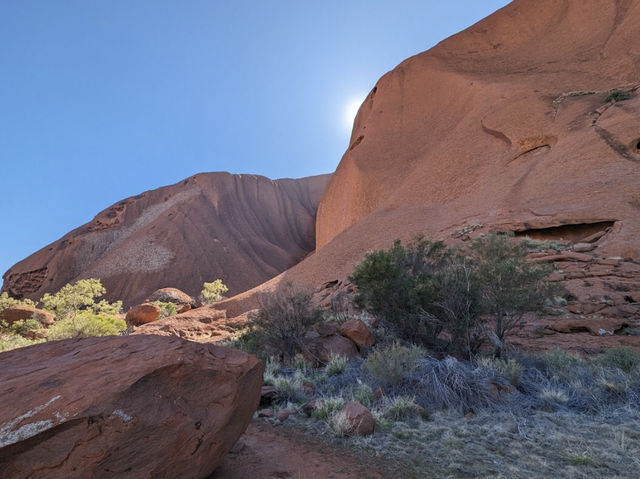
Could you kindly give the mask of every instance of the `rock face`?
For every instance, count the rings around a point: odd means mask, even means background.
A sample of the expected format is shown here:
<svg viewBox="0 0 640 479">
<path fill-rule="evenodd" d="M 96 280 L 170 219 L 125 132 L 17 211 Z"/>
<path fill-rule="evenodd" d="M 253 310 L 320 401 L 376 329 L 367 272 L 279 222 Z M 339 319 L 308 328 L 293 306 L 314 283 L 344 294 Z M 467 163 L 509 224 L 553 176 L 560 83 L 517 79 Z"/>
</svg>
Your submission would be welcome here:
<svg viewBox="0 0 640 479">
<path fill-rule="evenodd" d="M 640 110 L 638 46 L 640 39 L 640 0 L 516 0 L 499 11 L 430 50 L 407 59 L 377 82 L 357 113 L 350 144 L 330 182 L 317 212 L 317 252 L 306 267 L 305 276 L 313 275 L 316 283 L 345 277 L 368 248 L 388 247 L 395 238 L 409 239 L 419 232 L 435 239 L 458 240 L 494 228 L 542 239 L 563 239 L 575 243 L 608 230 L 599 240 L 596 251 L 602 256 L 639 257 L 640 250 Z M 624 101 L 606 101 L 614 88 L 628 92 Z"/>
<path fill-rule="evenodd" d="M 219 173 L 206 173 L 194 176 L 174 185 L 146 192 L 119 202 L 98 214 L 94 219 L 10 268 L 4 275 L 3 290 L 16 297 L 40 298 L 44 293 L 54 292 L 67 283 L 90 277 L 100 278 L 107 289 L 107 300 L 123 299 L 126 306 L 138 304 L 160 287 L 174 286 L 194 297 L 201 291 L 203 282 L 221 278 L 229 288 L 229 294 L 239 293 L 265 281 L 300 261 L 316 247 L 314 225 L 317 206 L 329 180 L 329 175 L 297 179 L 270 180 L 262 176 Z"/>
<path fill-rule="evenodd" d="M 0 467 L 3 477 L 19 478 L 122 477 L 163 477 L 204 478 L 211 473 L 245 430 L 258 404 L 264 365 L 254 357 L 236 350 L 157 336 L 109 337 L 52 342 L 0 354 L 0 380 L 3 385 L 0 395 Z"/>
</svg>

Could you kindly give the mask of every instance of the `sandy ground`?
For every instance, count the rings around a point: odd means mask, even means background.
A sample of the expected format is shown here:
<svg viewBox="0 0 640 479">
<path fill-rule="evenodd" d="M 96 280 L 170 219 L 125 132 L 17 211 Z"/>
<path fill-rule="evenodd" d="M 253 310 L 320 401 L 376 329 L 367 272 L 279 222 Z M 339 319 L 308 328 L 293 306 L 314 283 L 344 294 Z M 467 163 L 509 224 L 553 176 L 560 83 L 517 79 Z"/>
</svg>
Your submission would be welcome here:
<svg viewBox="0 0 640 479">
<path fill-rule="evenodd" d="M 278 478 L 307 479 L 381 479 L 385 477 L 371 460 L 357 456 L 353 453 L 338 446 L 331 446 L 292 430 L 274 427 L 266 423 L 253 420 L 239 442 L 244 445 L 239 451 L 228 454 L 223 463 L 208 479 L 247 479 Z"/>
</svg>

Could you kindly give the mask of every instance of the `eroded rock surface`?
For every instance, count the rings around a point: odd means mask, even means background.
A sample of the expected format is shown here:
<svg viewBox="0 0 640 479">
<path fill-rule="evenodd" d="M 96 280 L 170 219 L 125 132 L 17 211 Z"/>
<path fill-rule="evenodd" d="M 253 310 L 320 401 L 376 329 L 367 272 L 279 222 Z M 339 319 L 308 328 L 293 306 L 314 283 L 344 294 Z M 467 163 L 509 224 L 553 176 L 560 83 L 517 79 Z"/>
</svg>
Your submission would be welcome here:
<svg viewBox="0 0 640 479">
<path fill-rule="evenodd" d="M 139 304 L 155 290 L 171 285 L 194 297 L 201 291 L 203 282 L 221 278 L 228 287 L 230 295 L 240 293 L 265 281 L 297 263 L 315 249 L 315 217 L 317 206 L 329 180 L 329 175 L 297 179 L 272 180 L 257 175 L 233 175 L 226 173 L 202 173 L 176 184 L 156 189 L 121 201 L 101 212 L 92 220 L 13 266 L 4 275 L 3 290 L 15 297 L 40 298 L 44 293 L 57 291 L 67 283 L 89 277 L 100 277 L 107 290 L 107 300 L 124 300 L 125 306 Z"/>
<path fill-rule="evenodd" d="M 135 336 L 80 339 L 52 342 L 0 354 L 0 405 L 0 469 L 2 477 L 21 478 L 127 477 L 134 478 L 159 477 L 204 478 L 213 471 L 246 428 L 259 402 L 264 365 L 257 358 L 236 350 L 157 336 Z"/>
</svg>

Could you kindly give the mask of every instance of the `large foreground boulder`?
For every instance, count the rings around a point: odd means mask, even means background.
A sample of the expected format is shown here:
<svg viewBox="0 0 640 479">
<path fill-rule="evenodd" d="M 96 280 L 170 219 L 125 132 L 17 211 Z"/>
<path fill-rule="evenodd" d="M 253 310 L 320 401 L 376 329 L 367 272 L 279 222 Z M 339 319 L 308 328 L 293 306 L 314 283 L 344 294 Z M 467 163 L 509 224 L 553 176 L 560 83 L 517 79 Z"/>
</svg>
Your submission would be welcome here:
<svg viewBox="0 0 640 479">
<path fill-rule="evenodd" d="M 130 478 L 204 478 L 213 471 L 246 428 L 259 402 L 264 364 L 251 355 L 227 348 L 189 342 L 173 337 L 137 336 L 78 339 L 47 343 L 0 354 L 0 469 L 3 478 L 35 478 L 123 477 Z"/>
</svg>

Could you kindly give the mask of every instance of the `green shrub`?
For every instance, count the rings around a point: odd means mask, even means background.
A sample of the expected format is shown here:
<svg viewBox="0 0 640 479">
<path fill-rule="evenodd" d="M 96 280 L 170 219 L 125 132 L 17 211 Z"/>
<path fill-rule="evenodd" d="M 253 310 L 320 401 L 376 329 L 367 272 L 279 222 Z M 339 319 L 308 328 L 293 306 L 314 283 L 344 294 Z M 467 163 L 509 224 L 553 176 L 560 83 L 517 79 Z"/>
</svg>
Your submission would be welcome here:
<svg viewBox="0 0 640 479">
<path fill-rule="evenodd" d="M 575 367 L 582 362 L 578 357 L 565 350 L 555 348 L 546 352 L 541 356 L 549 372 L 559 379 L 569 379 L 575 371 Z"/>
<path fill-rule="evenodd" d="M 503 360 L 497 359 L 496 364 L 497 370 L 513 385 L 517 387 L 520 386 L 523 374 L 525 369 L 523 365 L 513 359 Z"/>
<path fill-rule="evenodd" d="M 616 89 L 612 89 L 609 93 L 607 97 L 605 98 L 605 102 L 615 102 L 622 101 L 632 98 L 632 93 L 628 90 Z"/>
<path fill-rule="evenodd" d="M 374 350 L 366 359 L 363 364 L 364 370 L 379 381 L 385 384 L 394 385 L 400 382 L 415 369 L 421 358 L 425 355 L 425 351 L 421 348 L 417 346 L 405 346 L 396 341 L 394 344 L 387 348 Z"/>
<path fill-rule="evenodd" d="M 0 293 L 0 312 L 10 307 L 15 306 L 21 305 L 30 306 L 35 306 L 35 302 L 29 299 L 25 299 L 21 300 L 10 297 L 7 292 Z"/>
<path fill-rule="evenodd" d="M 422 410 L 422 408 L 416 404 L 414 397 L 404 396 L 396 396 L 390 398 L 388 397 L 384 400 L 380 408 L 380 416 L 385 419 L 392 421 L 400 421 L 407 418 L 419 416 Z"/>
<path fill-rule="evenodd" d="M 48 339 L 53 340 L 58 340 L 72 338 L 113 335 L 119 335 L 126 330 L 126 321 L 117 317 L 109 316 L 83 311 L 70 318 L 57 321 L 49 328 Z"/>
<path fill-rule="evenodd" d="M 328 376 L 333 376 L 341 374 L 345 372 L 348 363 L 348 359 L 344 356 L 339 355 L 331 354 L 327 363 L 325 367 L 325 371 Z"/>
<path fill-rule="evenodd" d="M 297 353 L 303 352 L 303 337 L 312 325 L 322 319 L 322 312 L 311 304 L 311 294 L 294 289 L 290 283 L 282 290 L 273 294 L 262 296 L 260 300 L 260 308 L 250 316 L 250 320 L 258 332 L 262 344 L 272 352 L 282 356 L 288 361 L 292 360 Z"/>
<path fill-rule="evenodd" d="M 223 300 L 223 294 L 228 291 L 228 287 L 224 284 L 221 279 L 217 279 L 212 282 L 205 282 L 202 289 L 201 294 L 203 298 L 203 302 L 206 304 L 211 304 Z"/>
<path fill-rule="evenodd" d="M 337 396 L 325 397 L 327 398 L 322 399 L 319 405 L 316 409 L 312 411 L 312 417 L 321 420 L 325 420 L 330 418 L 344 407 L 346 403 L 345 399 L 341 397 Z"/>
<path fill-rule="evenodd" d="M 371 405 L 374 396 L 372 388 L 368 385 L 364 383 L 358 378 L 357 383 L 352 392 L 353 398 L 355 400 L 367 407 Z"/>
<path fill-rule="evenodd" d="M 10 334 L 0 333 L 0 352 L 3 352 L 15 349 L 29 346 L 40 343 L 46 341 L 43 339 L 28 339 L 19 335 L 14 334 Z"/>
<path fill-rule="evenodd" d="M 8 332 L 14 334 L 22 336 L 26 336 L 31 331 L 43 328 L 42 324 L 38 320 L 32 319 L 28 319 L 24 320 L 20 320 L 16 321 L 12 324 L 6 328 Z"/>
<path fill-rule="evenodd" d="M 420 237 L 404 246 L 397 239 L 389 250 L 379 250 L 368 253 L 362 262 L 357 265 L 350 279 L 357 288 L 355 299 L 357 305 L 377 317 L 393 332 L 400 338 L 416 343 L 429 345 L 434 343 L 442 328 L 440 322 L 435 319 L 432 313 L 433 305 L 437 298 L 437 284 L 434 276 L 441 270 L 441 266 L 446 255 L 446 248 L 442 242 L 431 242 Z"/>
<path fill-rule="evenodd" d="M 52 295 L 47 293 L 41 298 L 41 302 L 44 308 L 52 312 L 56 315 L 57 320 L 64 320 L 72 317 L 82 311 L 90 311 L 95 315 L 103 314 L 110 315 L 119 313 L 122 306 L 122 302 L 110 303 L 105 300 L 96 303 L 95 299 L 105 294 L 106 290 L 99 279 L 92 278 L 80 280 L 73 284 L 68 284 L 64 286 L 56 293 Z"/>
<path fill-rule="evenodd" d="M 176 307 L 174 303 L 168 302 L 155 301 L 154 303 L 161 309 L 160 319 L 176 315 L 177 311 Z"/>
<path fill-rule="evenodd" d="M 607 350 L 603 356 L 598 359 L 598 362 L 605 367 L 617 368 L 627 373 L 629 373 L 640 366 L 640 353 L 631 347 L 625 346 L 619 346 Z"/>
<path fill-rule="evenodd" d="M 548 265 L 531 264 L 527 260 L 527 247 L 523 242 L 515 243 L 511 241 L 511 235 L 490 234 L 478 238 L 472 242 L 471 249 L 475 260 L 479 289 L 481 310 L 492 317 L 494 322 L 493 333 L 488 336 L 494 346 L 496 356 L 501 356 L 504 350 L 506 337 L 515 328 L 520 326 L 525 312 L 541 310 L 545 300 L 556 295 L 558 287 L 548 284 L 544 279 L 552 272 L 552 267 Z"/>
</svg>

